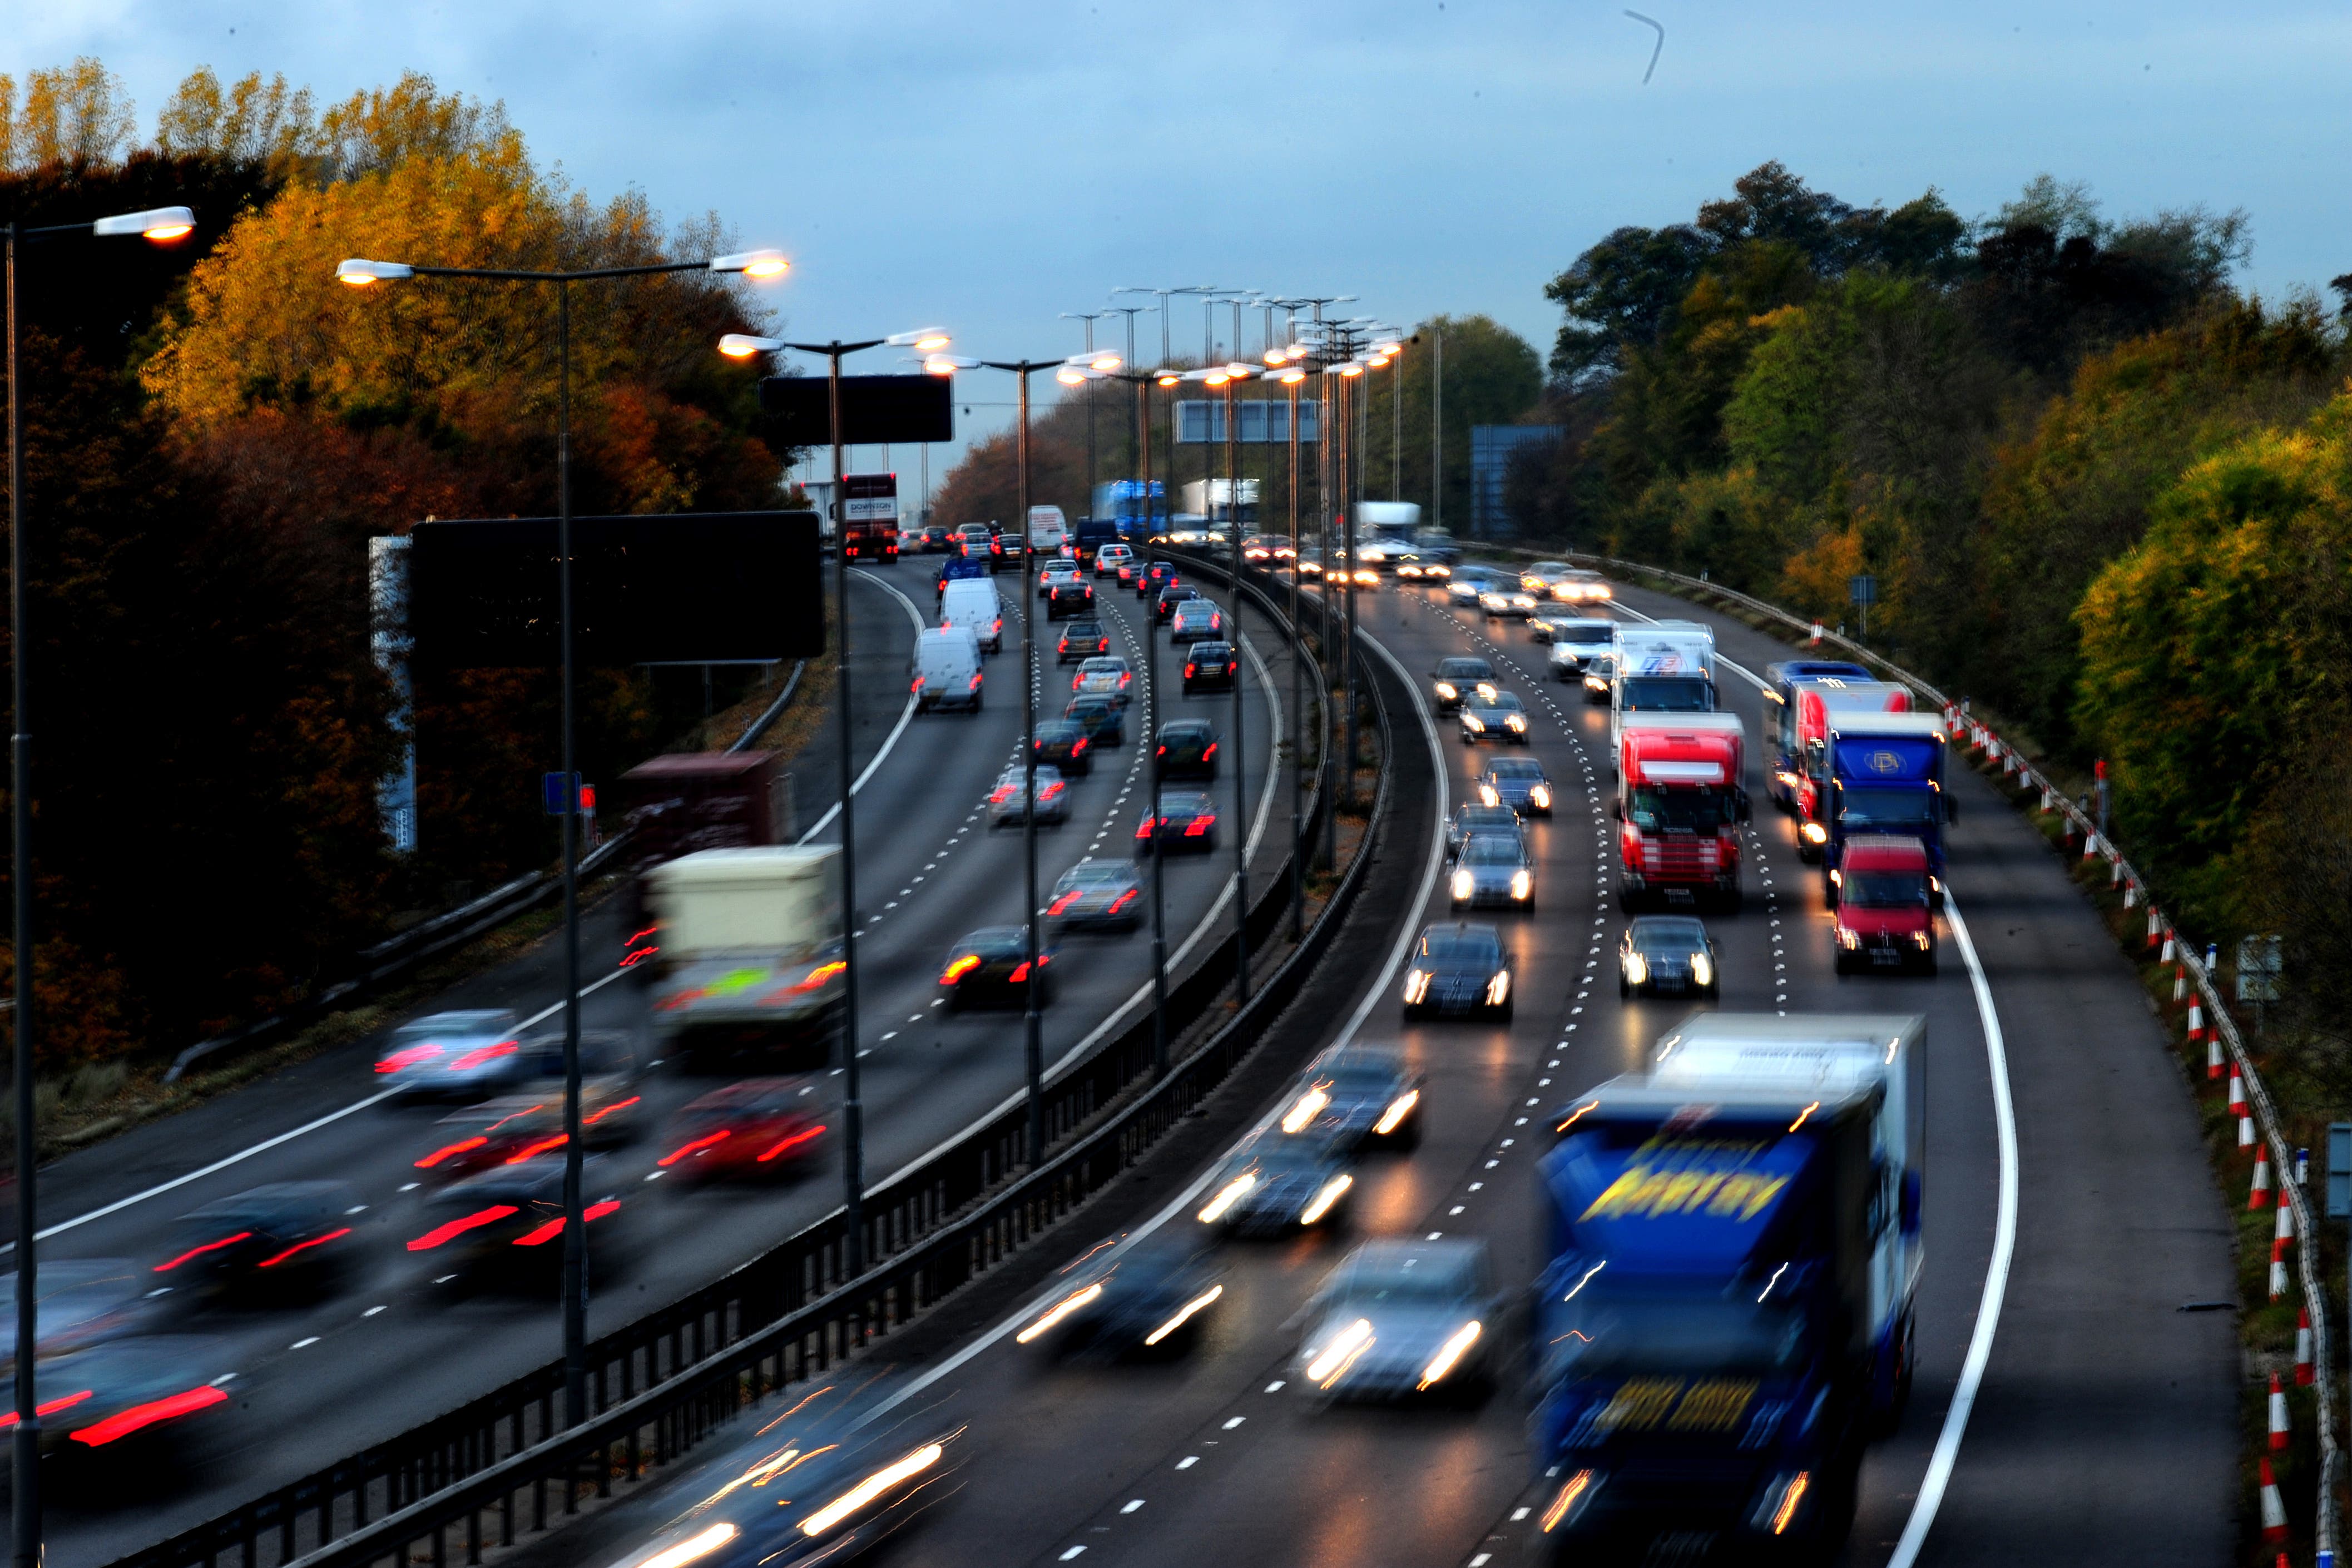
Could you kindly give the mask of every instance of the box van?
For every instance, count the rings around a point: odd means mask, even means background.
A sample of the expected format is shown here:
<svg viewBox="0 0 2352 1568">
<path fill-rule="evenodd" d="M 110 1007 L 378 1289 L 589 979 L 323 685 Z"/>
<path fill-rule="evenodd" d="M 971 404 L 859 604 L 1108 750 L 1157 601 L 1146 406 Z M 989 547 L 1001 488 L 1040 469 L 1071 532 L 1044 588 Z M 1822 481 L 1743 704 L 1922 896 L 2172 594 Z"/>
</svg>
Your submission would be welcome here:
<svg viewBox="0 0 2352 1568">
<path fill-rule="evenodd" d="M 1064 512 L 1058 506 L 1042 505 L 1030 507 L 1027 517 L 1027 538 L 1031 551 L 1048 556 L 1058 554 L 1069 541 L 1069 532 Z"/>
<path fill-rule="evenodd" d="M 918 633 L 913 658 L 913 687 L 918 712 L 951 707 L 979 712 L 982 705 L 982 672 L 979 641 L 973 630 L 965 626 L 926 628 Z"/>
<path fill-rule="evenodd" d="M 990 653 L 1001 652 L 1003 642 L 1003 607 L 992 581 L 986 579 L 961 579 L 948 581 L 941 597 L 940 611 L 940 627 L 966 628 L 973 633 L 981 648 Z"/>
</svg>

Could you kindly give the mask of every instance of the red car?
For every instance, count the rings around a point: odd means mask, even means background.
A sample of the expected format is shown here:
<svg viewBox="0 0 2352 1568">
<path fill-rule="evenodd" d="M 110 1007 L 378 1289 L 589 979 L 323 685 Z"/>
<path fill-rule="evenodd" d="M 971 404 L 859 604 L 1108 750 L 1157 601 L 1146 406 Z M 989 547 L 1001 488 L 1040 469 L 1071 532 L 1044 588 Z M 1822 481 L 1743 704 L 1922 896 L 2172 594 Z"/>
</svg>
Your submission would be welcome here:
<svg viewBox="0 0 2352 1568">
<path fill-rule="evenodd" d="M 814 1082 L 805 1078 L 786 1076 L 743 1080 L 698 1097 L 681 1110 L 662 1136 L 656 1167 L 675 1176 L 701 1180 L 767 1177 L 793 1174 L 815 1155 L 828 1128 L 821 1117 Z"/>
</svg>

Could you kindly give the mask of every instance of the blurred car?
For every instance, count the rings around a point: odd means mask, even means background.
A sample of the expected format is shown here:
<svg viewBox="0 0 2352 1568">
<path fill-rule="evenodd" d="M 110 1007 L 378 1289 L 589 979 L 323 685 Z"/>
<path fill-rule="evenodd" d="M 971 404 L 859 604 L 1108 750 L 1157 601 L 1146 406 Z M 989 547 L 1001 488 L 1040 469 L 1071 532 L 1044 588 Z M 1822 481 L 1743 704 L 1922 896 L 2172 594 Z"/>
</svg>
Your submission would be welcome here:
<svg viewBox="0 0 2352 1568">
<path fill-rule="evenodd" d="M 1318 1138 L 1351 1152 L 1373 1142 L 1396 1149 L 1418 1145 L 1422 1129 L 1423 1075 L 1410 1067 L 1402 1051 L 1391 1048 L 1350 1044 L 1326 1049 L 1299 1074 L 1276 1124 L 1286 1136 Z"/>
<path fill-rule="evenodd" d="M 1213 780 L 1219 776 L 1217 733 L 1207 720 L 1183 719 L 1162 723 L 1156 740 L 1155 765 L 1156 777 L 1162 779 L 1192 779 Z"/>
<path fill-rule="evenodd" d="M 1631 921 L 1619 944 L 1620 996 L 1689 995 L 1710 998 L 1720 997 L 1717 946 L 1699 918 L 1678 915 L 1642 915 Z"/>
<path fill-rule="evenodd" d="M 1335 1399 L 1396 1399 L 1434 1394 L 1473 1397 L 1486 1391 L 1492 1379 L 1498 1334 L 1495 1331 L 1501 1303 L 1494 1293 L 1484 1241 L 1448 1239 L 1434 1240 L 1382 1239 L 1359 1244 L 1336 1269 L 1304 1309 L 1308 1324 L 1293 1364 L 1293 1378 L 1310 1394 Z"/>
<path fill-rule="evenodd" d="M 1345 1225 L 1353 1181 L 1339 1152 L 1328 1141 L 1284 1136 L 1272 1131 L 1252 1134 L 1231 1151 L 1209 1180 L 1196 1220 L 1224 1235 L 1265 1235 Z"/>
<path fill-rule="evenodd" d="M 1488 660 L 1474 657 L 1449 657 L 1440 661 L 1432 676 L 1432 693 L 1436 711 L 1442 714 L 1455 711 L 1466 694 L 1483 691 L 1489 695 L 1496 689 L 1495 671 Z"/>
<path fill-rule="evenodd" d="M 1031 796 L 1031 770 L 1017 766 L 1002 772 L 987 800 L 988 824 L 992 828 L 1031 818 L 1041 823 L 1060 824 L 1067 821 L 1069 786 L 1057 769 L 1046 766 L 1034 768 L 1034 801 Z"/>
<path fill-rule="evenodd" d="M 1064 717 L 1082 725 L 1091 747 L 1097 749 L 1125 746 L 1125 705 L 1110 697 L 1099 695 L 1075 696 L 1065 706 Z"/>
<path fill-rule="evenodd" d="M 397 1028 L 373 1068 L 379 1082 L 403 1099 L 483 1099 L 504 1091 L 526 1077 L 529 1066 L 522 1058 L 518 1015 L 506 1009 L 447 1011 L 429 1015 Z"/>
<path fill-rule="evenodd" d="M 1108 653 L 1109 644 L 1107 630 L 1098 619 L 1081 618 L 1070 622 L 1064 629 L 1056 644 L 1057 663 L 1066 664 Z"/>
<path fill-rule="evenodd" d="M 1197 690 L 1231 690 L 1237 676 L 1237 656 L 1232 644 L 1220 641 L 1202 641 L 1194 643 L 1187 653 L 1182 677 L 1184 694 L 1189 695 Z"/>
<path fill-rule="evenodd" d="M 1143 909 L 1140 900 L 1142 885 L 1131 864 L 1118 862 L 1088 860 L 1071 868 L 1057 880 L 1047 904 L 1046 918 L 1055 930 L 1104 929 L 1131 931 L 1139 925 Z"/>
<path fill-rule="evenodd" d="M 1478 596 L 1479 606 L 1486 619 L 1528 618 L 1535 613 L 1538 601 L 1536 596 L 1521 589 L 1502 584 L 1483 590 Z"/>
<path fill-rule="evenodd" d="M 155 1447 L 177 1437 L 187 1418 L 228 1401 L 228 1392 L 216 1385 L 231 1371 L 228 1342 L 206 1336 L 162 1332 L 173 1313 L 172 1287 L 156 1285 L 152 1268 L 128 1259 L 43 1260 L 38 1270 L 36 1356 L 41 1420 L 38 1445 L 41 1455 L 79 1454 L 135 1438 L 121 1454 L 135 1462 L 170 1461 Z M 0 1308 L 14 1321 L 20 1275 L 0 1275 Z M 10 1374 L 16 1367 L 13 1338 L 0 1360 Z"/>
<path fill-rule="evenodd" d="M 755 1416 L 742 1438 L 683 1477 L 677 1496 L 693 1500 L 656 1528 L 633 1531 L 609 1568 L 793 1568 L 821 1563 L 831 1567 L 862 1556 L 950 1495 L 970 1439 L 968 1426 L 918 1400 L 897 1408 L 907 1386 L 901 1378 L 837 1375 L 772 1416 Z"/>
<path fill-rule="evenodd" d="M 1152 599 L 1154 620 L 1162 622 L 1170 622 L 1177 607 L 1183 603 L 1198 600 L 1202 597 L 1198 589 L 1180 582 L 1171 582 L 1159 590 Z"/>
<path fill-rule="evenodd" d="M 1301 578 L 1318 579 L 1323 576 L 1324 570 L 1319 547 L 1305 546 L 1300 549 L 1295 560 L 1295 570 Z"/>
<path fill-rule="evenodd" d="M 55 1356 L 68 1354 L 105 1342 L 154 1333 L 167 1324 L 174 1310 L 163 1301 L 154 1267 L 125 1259 L 41 1260 L 37 1270 L 37 1360 L 45 1365 Z M 0 1274 L 0 1304 L 14 1325 L 19 1273 Z M 16 1363 L 13 1333 L 0 1348 L 0 1363 L 12 1371 Z"/>
<path fill-rule="evenodd" d="M 1513 961 L 1495 926 L 1457 923 L 1425 927 L 1402 987 L 1403 1017 L 1409 1021 L 1429 1014 L 1444 1016 L 1486 1016 L 1507 1023 L 1513 1018 Z"/>
<path fill-rule="evenodd" d="M 1062 584 L 1076 584 L 1086 587 L 1080 569 L 1073 562 L 1065 559 L 1056 559 L 1047 560 L 1038 573 L 1037 593 L 1041 599 L 1048 599 L 1055 586 Z"/>
<path fill-rule="evenodd" d="M 803 1076 L 746 1078 L 693 1099 L 669 1120 L 657 1145 L 663 1151 L 655 1162 L 656 1168 L 688 1181 L 782 1176 L 798 1173 L 818 1151 L 828 1125 L 821 1120 L 815 1083 Z"/>
<path fill-rule="evenodd" d="M 442 1117 L 431 1134 L 428 1151 L 413 1164 L 436 1180 L 456 1179 L 498 1165 L 518 1163 L 564 1145 L 564 1046 L 562 1035 L 543 1035 L 522 1042 L 530 1077 L 511 1092 Z M 630 1142 L 643 1128 L 640 1075 L 633 1040 L 618 1030 L 582 1030 L 581 1039 L 583 1146 L 602 1151 Z"/>
<path fill-rule="evenodd" d="M 1613 598 L 1613 590 L 1599 571 L 1583 569 L 1571 569 L 1554 587 L 1554 596 L 1562 601 L 1578 603 L 1596 603 L 1609 601 Z"/>
<path fill-rule="evenodd" d="M 1552 599 L 1555 585 L 1565 578 L 1570 570 L 1567 563 L 1557 561 L 1542 561 L 1523 568 L 1519 575 L 1519 585 L 1525 591 L 1540 599 Z"/>
<path fill-rule="evenodd" d="M 1045 594 L 1047 618 L 1049 622 L 1089 614 L 1094 611 L 1094 590 L 1091 584 L 1081 580 L 1058 581 L 1048 588 Z"/>
<path fill-rule="evenodd" d="M 1490 569 L 1473 567 L 1457 568 L 1445 586 L 1448 604 L 1459 608 L 1475 608 L 1480 606 L 1482 595 L 1488 591 L 1505 589 L 1507 580 Z"/>
<path fill-rule="evenodd" d="M 1026 1007 L 1032 977 L 1025 926 L 985 927 L 969 934 L 951 948 L 941 968 L 939 981 L 951 1011 L 972 1007 Z M 1050 1003 L 1053 987 L 1046 970 L 1052 959 L 1051 951 L 1040 948 L 1035 978 L 1040 1008 Z"/>
<path fill-rule="evenodd" d="M 1586 662 L 1595 656 L 1606 656 L 1612 646 L 1616 622 L 1580 614 L 1555 615 L 1546 618 L 1552 650 L 1548 662 L 1554 677 L 1567 681 L 1580 673 Z"/>
<path fill-rule="evenodd" d="M 1456 912 L 1465 907 L 1500 907 L 1530 912 L 1534 906 L 1534 870 L 1524 841 L 1518 835 L 1474 833 L 1466 840 L 1455 860 L 1448 883 L 1452 904 Z"/>
<path fill-rule="evenodd" d="M 968 523 L 955 528 L 955 547 L 965 559 L 981 560 L 989 564 L 992 571 L 1003 553 L 994 532 L 986 523 Z"/>
<path fill-rule="evenodd" d="M 1111 1356 L 1152 1352 L 1173 1354 L 1189 1349 L 1202 1326 L 1203 1317 L 1224 1294 L 1223 1273 L 1199 1235 L 1180 1229 L 1164 1229 L 1100 1244 L 1064 1268 L 1030 1310 L 1029 1321 L 1016 1334 L 1016 1343 L 1059 1355 L 1086 1351 Z"/>
<path fill-rule="evenodd" d="M 1107 576 L 1122 577 L 1121 568 L 1133 561 L 1134 553 L 1130 546 L 1121 543 L 1102 545 L 1096 553 L 1093 566 L 1094 575 L 1098 578 Z"/>
<path fill-rule="evenodd" d="M 1585 657 L 1582 665 L 1581 683 L 1588 705 L 1605 704 L 1610 701 L 1615 673 L 1614 658 L 1612 654 L 1598 653 Z"/>
<path fill-rule="evenodd" d="M 1517 812 L 1507 806 L 1470 801 L 1457 807 L 1447 826 L 1449 858 L 1459 853 L 1466 838 L 1478 833 L 1502 834 L 1517 838 L 1523 837 L 1523 827 Z"/>
<path fill-rule="evenodd" d="M 930 525 L 919 529 L 915 545 L 917 553 L 932 554 L 946 553 L 950 549 L 952 535 L 945 525 Z"/>
<path fill-rule="evenodd" d="M 436 1274 L 463 1273 L 477 1284 L 546 1284 L 560 1271 L 563 1251 L 565 1156 L 556 1150 L 517 1164 L 501 1165 L 445 1187 L 426 1199 L 421 1221 L 426 1228 L 406 1242 L 406 1249 Z M 583 1161 L 583 1217 L 595 1277 L 604 1278 L 633 1253 L 635 1239 L 620 1217 L 624 1205 L 622 1177 L 609 1155 L 590 1155 Z"/>
<path fill-rule="evenodd" d="M 180 1218 L 166 1246 L 168 1256 L 151 1269 L 156 1284 L 168 1285 L 178 1294 L 233 1303 L 314 1298 L 331 1293 L 344 1282 L 360 1252 L 351 1216 L 361 1204 L 356 1189 L 342 1182 L 314 1180 L 268 1184 L 223 1198 Z"/>
<path fill-rule="evenodd" d="M 1073 680 L 1072 690 L 1075 695 L 1106 696 L 1123 708 L 1129 705 L 1132 671 L 1125 658 L 1115 655 L 1103 655 L 1087 659 Z"/>
<path fill-rule="evenodd" d="M 1034 725 L 1034 750 L 1040 768 L 1049 766 L 1065 777 L 1090 776 L 1092 745 L 1082 724 L 1068 719 L 1042 719 Z"/>
<path fill-rule="evenodd" d="M 1163 561 L 1155 561 L 1134 574 L 1132 585 L 1139 597 L 1150 601 L 1164 588 L 1180 580 L 1173 564 Z"/>
<path fill-rule="evenodd" d="M 1155 820 L 1157 824 L 1157 842 L 1163 852 L 1172 850 L 1213 850 L 1216 841 L 1217 810 L 1210 796 L 1202 793 L 1160 790 L 1160 810 L 1156 820 L 1150 805 L 1145 807 L 1135 835 L 1138 855 L 1149 854 L 1153 843 Z"/>
<path fill-rule="evenodd" d="M 1552 814 L 1554 799 L 1549 782 L 1541 763 L 1530 758 L 1499 758 L 1489 763 L 1478 784 L 1479 800 L 1485 804 L 1508 806 L 1522 816 L 1534 815 L 1549 817 Z"/>
<path fill-rule="evenodd" d="M 1269 561 L 1274 559 L 1274 541 L 1271 536 L 1252 534 L 1244 536 L 1242 541 L 1243 555 L 1245 561 L 1261 563 Z"/>
<path fill-rule="evenodd" d="M 1520 698 L 1511 691 L 1486 686 L 1466 693 L 1459 706 L 1459 734 L 1465 747 L 1486 740 L 1522 745 L 1529 744 L 1528 717 Z"/>
</svg>

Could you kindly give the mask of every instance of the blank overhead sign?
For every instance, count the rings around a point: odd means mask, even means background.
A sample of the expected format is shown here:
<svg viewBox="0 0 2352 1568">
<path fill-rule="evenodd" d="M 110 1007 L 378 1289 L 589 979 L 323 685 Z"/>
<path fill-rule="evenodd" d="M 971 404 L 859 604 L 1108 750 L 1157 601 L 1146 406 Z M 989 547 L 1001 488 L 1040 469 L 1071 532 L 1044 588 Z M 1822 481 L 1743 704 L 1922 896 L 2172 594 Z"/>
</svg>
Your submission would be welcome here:
<svg viewBox="0 0 2352 1568">
<path fill-rule="evenodd" d="M 845 444 L 915 444 L 952 440 L 952 385 L 946 378 L 919 374 L 841 377 L 842 442 Z M 776 433 L 784 445 L 824 446 L 832 441 L 827 377 L 821 375 L 764 378 L 760 384 L 761 408 L 776 422 Z"/>
</svg>

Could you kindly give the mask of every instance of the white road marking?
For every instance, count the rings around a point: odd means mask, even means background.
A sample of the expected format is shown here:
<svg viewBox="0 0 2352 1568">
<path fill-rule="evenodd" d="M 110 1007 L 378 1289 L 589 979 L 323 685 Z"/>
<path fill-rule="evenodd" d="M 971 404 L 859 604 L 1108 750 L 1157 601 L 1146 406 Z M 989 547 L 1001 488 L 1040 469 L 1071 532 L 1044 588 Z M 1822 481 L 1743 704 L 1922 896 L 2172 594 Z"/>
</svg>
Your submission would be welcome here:
<svg viewBox="0 0 2352 1568">
<path fill-rule="evenodd" d="M 851 785 L 851 795 L 858 794 L 888 756 L 914 716 L 917 705 L 916 696 L 910 692 L 898 720 L 866 768 Z M 856 572 L 856 579 L 868 581 L 885 590 L 901 603 L 919 632 L 927 625 L 916 605 L 895 587 L 862 570 Z M 804 845 L 839 815 L 840 803 L 837 800 L 795 842 Z"/>
</svg>

